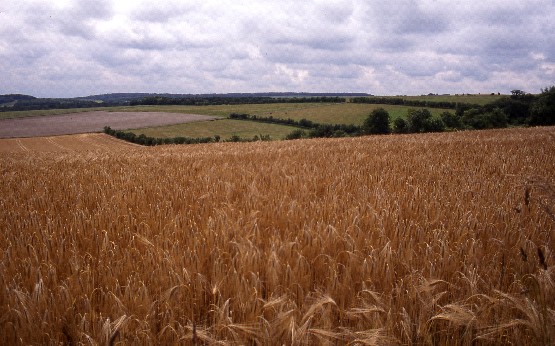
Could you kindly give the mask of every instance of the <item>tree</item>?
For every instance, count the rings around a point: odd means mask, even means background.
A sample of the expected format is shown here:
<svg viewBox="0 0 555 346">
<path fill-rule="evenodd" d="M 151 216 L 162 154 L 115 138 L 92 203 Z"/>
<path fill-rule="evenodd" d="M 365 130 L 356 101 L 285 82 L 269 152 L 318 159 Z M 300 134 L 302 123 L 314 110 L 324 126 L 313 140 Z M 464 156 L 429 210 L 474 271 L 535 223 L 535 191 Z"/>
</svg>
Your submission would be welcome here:
<svg viewBox="0 0 555 346">
<path fill-rule="evenodd" d="M 399 117 L 394 120 L 393 127 L 393 131 L 396 133 L 408 133 L 408 125 L 404 118 Z"/>
<path fill-rule="evenodd" d="M 446 111 L 442 113 L 441 113 L 440 117 L 446 127 L 452 129 L 459 129 L 463 127 L 463 125 L 460 116 L 458 116 L 450 112 Z"/>
<path fill-rule="evenodd" d="M 523 91 L 518 89 L 516 89 L 511 91 L 512 97 L 513 98 L 519 98 L 524 96 L 525 94 L 526 96 L 526 92 Z"/>
<path fill-rule="evenodd" d="M 432 116 L 428 109 L 409 109 L 407 116 L 408 132 L 417 133 L 428 132 L 428 124 Z"/>
<path fill-rule="evenodd" d="M 483 109 L 476 108 L 465 111 L 462 119 L 465 126 L 472 129 L 483 129 L 500 128 L 507 127 L 508 121 L 508 117 L 504 111 L 498 108 L 492 110 L 487 112 Z"/>
<path fill-rule="evenodd" d="M 306 133 L 305 131 L 301 129 L 297 129 L 287 135 L 286 135 L 285 139 L 288 140 L 298 139 L 306 137 Z"/>
<path fill-rule="evenodd" d="M 374 109 L 364 122 L 363 127 L 364 132 L 368 134 L 387 134 L 391 132 L 390 123 L 390 117 L 388 112 L 383 108 Z"/>
<path fill-rule="evenodd" d="M 552 86 L 541 91 L 542 92 L 531 105 L 529 124 L 532 125 L 555 125 L 555 86 Z"/>
</svg>

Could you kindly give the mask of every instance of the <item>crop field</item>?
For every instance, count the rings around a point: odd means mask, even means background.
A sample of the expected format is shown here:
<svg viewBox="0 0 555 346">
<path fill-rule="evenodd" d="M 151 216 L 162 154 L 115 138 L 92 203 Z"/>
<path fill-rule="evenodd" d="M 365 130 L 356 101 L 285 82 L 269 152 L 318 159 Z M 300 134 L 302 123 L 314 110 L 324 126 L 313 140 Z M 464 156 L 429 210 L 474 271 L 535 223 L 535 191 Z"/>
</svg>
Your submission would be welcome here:
<svg viewBox="0 0 555 346">
<path fill-rule="evenodd" d="M 84 113 L 86 112 L 46 116 L 9 119 L 0 120 L 0 138 L 32 137 L 95 132 L 99 132 L 103 130 L 104 126 L 109 126 L 115 129 L 127 129 L 131 126 L 141 127 L 167 125 L 190 122 L 215 120 L 214 117 L 200 115 L 157 112 L 108 112 L 96 111 Z"/>
<path fill-rule="evenodd" d="M 32 155 L 38 152 L 75 153 L 100 151 L 103 152 L 119 152 L 142 148 L 141 146 L 127 142 L 118 140 L 111 136 L 100 133 L 91 133 L 87 134 L 67 135 L 45 137 L 21 138 L 0 139 L 0 155 L 10 153 L 23 153 Z"/>
<path fill-rule="evenodd" d="M 256 104 L 234 105 L 198 106 L 137 106 L 126 108 L 130 111 L 173 112 L 219 116 L 225 117 L 232 113 L 241 113 L 254 114 L 262 116 L 286 119 L 290 118 L 295 120 L 308 119 L 318 123 L 337 124 L 352 124 L 361 125 L 366 117 L 375 109 L 380 107 L 385 109 L 389 112 L 392 122 L 395 118 L 406 116 L 408 110 L 415 107 L 392 105 L 384 105 L 345 103 L 295 103 L 289 104 L 287 103 L 279 104 Z M 430 112 L 435 116 L 439 116 L 443 111 L 454 111 L 446 109 L 437 109 L 429 108 Z"/>
<path fill-rule="evenodd" d="M 459 102 L 464 103 L 484 105 L 495 101 L 503 97 L 507 97 L 509 95 L 473 94 L 463 94 L 459 95 L 436 95 L 414 96 L 403 96 L 402 99 L 413 100 L 431 101 L 438 102 Z"/>
<path fill-rule="evenodd" d="M 248 121 L 243 121 L 227 119 L 212 121 L 192 122 L 174 125 L 129 130 L 137 135 L 144 134 L 147 136 L 158 138 L 169 138 L 181 136 L 194 138 L 203 137 L 213 137 L 217 135 L 224 139 L 228 139 L 234 136 L 238 136 L 242 138 L 253 138 L 254 136 L 267 135 L 276 140 L 282 139 L 297 128 L 296 127 Z"/>
<path fill-rule="evenodd" d="M 256 135 L 269 135 L 274 139 L 282 139 L 296 128 L 271 124 L 226 120 L 222 122 L 210 121 L 227 116 L 232 113 L 244 113 L 276 118 L 300 120 L 304 118 L 321 124 L 350 124 L 361 125 L 372 110 L 381 107 L 388 111 L 392 121 L 398 117 L 405 117 L 410 107 L 404 106 L 343 103 L 336 104 L 322 103 L 284 103 L 282 104 L 258 104 L 203 106 L 149 106 L 115 107 L 90 112 L 70 110 L 59 110 L 16 112 L 7 112 L 11 117 L 0 118 L 0 138 L 47 136 L 93 132 L 101 132 L 105 125 L 115 129 L 130 129 L 137 134 L 144 134 L 148 136 L 162 138 L 183 136 L 188 137 L 208 137 L 219 136 L 223 139 L 236 135 L 245 138 L 251 138 Z M 429 109 L 435 117 L 446 109 Z"/>
<path fill-rule="evenodd" d="M 554 344 L 555 338 L 555 127 L 521 129 L 246 143 L 218 143 L 182 146 L 136 147 L 114 140 L 93 151 L 76 150 L 67 142 L 57 142 L 71 150 L 5 150 L 0 153 L 0 230 L 0 339 L 6 344 L 180 344 L 211 345 L 420 345 Z M 0 148 L 12 142 L 2 139 Z"/>
<path fill-rule="evenodd" d="M 295 120 L 308 119 L 314 122 L 324 124 L 349 124 L 362 125 L 364 121 L 373 110 L 380 107 L 386 109 L 389 113 L 392 121 L 398 117 L 405 117 L 409 109 L 414 107 L 391 105 L 379 105 L 345 103 L 341 104 L 275 104 L 253 105 L 193 106 L 169 106 L 133 107 L 134 111 L 185 112 L 209 115 L 226 116 L 232 113 L 244 113 L 286 119 L 290 118 Z M 280 125 L 240 121 L 224 120 L 226 121 L 210 122 L 188 123 L 176 125 L 171 125 L 131 130 L 137 134 L 144 134 L 148 136 L 161 138 L 182 136 L 195 137 L 212 137 L 216 135 L 226 138 L 236 135 L 246 138 L 251 138 L 256 135 L 268 134 L 275 139 L 280 139 L 292 132 L 295 128 Z M 448 109 L 428 109 L 436 117 Z"/>
</svg>

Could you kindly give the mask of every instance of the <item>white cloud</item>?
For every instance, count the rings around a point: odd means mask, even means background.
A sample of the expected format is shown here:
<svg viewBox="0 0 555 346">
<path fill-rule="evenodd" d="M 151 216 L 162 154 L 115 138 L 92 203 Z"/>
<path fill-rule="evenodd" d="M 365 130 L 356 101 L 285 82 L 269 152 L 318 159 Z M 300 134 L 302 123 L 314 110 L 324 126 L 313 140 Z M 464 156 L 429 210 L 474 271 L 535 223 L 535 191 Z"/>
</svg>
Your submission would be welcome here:
<svg viewBox="0 0 555 346">
<path fill-rule="evenodd" d="M 122 91 L 193 93 L 208 92 L 305 91 L 360 91 L 378 94 L 403 94 L 508 91 L 516 88 L 534 92 L 552 84 L 555 67 L 555 23 L 555 6 L 551 0 L 535 0 L 510 4 L 500 1 L 402 0 L 391 2 L 353 0 L 271 1 L 168 0 L 163 2 L 99 0 L 9 0 L 0 7 L 0 75 L 0 93 L 20 92 L 41 96 L 80 96 L 89 94 Z"/>
</svg>

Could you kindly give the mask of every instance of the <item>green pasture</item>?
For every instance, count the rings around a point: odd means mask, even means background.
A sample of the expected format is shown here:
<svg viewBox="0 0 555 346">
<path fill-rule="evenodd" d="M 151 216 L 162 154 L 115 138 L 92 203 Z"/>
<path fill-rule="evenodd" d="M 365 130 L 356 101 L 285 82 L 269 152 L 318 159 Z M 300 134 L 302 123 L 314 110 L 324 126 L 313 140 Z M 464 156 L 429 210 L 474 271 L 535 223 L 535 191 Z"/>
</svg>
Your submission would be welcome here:
<svg viewBox="0 0 555 346">
<path fill-rule="evenodd" d="M 316 123 L 329 124 L 349 124 L 362 125 L 367 116 L 375 109 L 381 107 L 388 111 L 392 121 L 398 117 L 405 117 L 409 109 L 415 107 L 400 106 L 344 103 L 338 104 L 306 103 L 302 104 L 265 104 L 202 106 L 144 106 L 128 108 L 137 111 L 168 112 L 179 112 L 195 114 L 227 116 L 231 113 L 247 113 L 253 115 L 286 119 L 290 118 L 295 120 L 308 119 Z M 257 135 L 269 135 L 274 139 L 281 139 L 297 128 L 294 127 L 250 121 L 222 119 L 211 121 L 195 122 L 173 125 L 129 130 L 139 135 L 144 134 L 151 137 L 168 138 L 181 136 L 188 137 L 212 137 L 218 134 L 223 140 L 235 135 L 245 138 L 251 138 Z M 429 109 L 434 116 L 438 116 L 446 109 Z"/>
<path fill-rule="evenodd" d="M 408 110 L 415 107 L 392 105 L 359 104 L 351 103 L 280 103 L 276 104 L 257 104 L 235 105 L 195 106 L 139 106 L 120 108 L 117 111 L 171 112 L 195 114 L 218 116 L 227 116 L 232 113 L 244 113 L 268 117 L 273 116 L 274 118 L 299 120 L 304 118 L 317 123 L 330 124 L 349 124 L 362 125 L 366 117 L 375 109 L 381 107 L 388 111 L 392 121 L 396 118 L 406 116 Z M 454 111 L 447 109 L 433 109 L 429 109 L 433 115 L 438 116 L 444 111 Z"/>
<path fill-rule="evenodd" d="M 494 95 L 488 94 L 470 94 L 448 95 L 433 95 L 411 96 L 406 96 L 394 97 L 410 100 L 428 101 L 439 102 L 453 102 L 474 104 L 483 105 L 493 102 L 508 95 L 499 94 L 498 96 L 496 92 Z"/>
<path fill-rule="evenodd" d="M 197 138 L 200 137 L 213 137 L 217 135 L 223 140 L 228 139 L 235 135 L 244 138 L 252 138 L 256 135 L 268 135 L 273 139 L 282 139 L 297 128 L 289 126 L 248 121 L 225 119 L 218 120 L 186 123 L 174 125 L 128 130 L 138 135 L 143 134 L 150 137 L 161 138 L 171 138 L 180 136 Z"/>
</svg>

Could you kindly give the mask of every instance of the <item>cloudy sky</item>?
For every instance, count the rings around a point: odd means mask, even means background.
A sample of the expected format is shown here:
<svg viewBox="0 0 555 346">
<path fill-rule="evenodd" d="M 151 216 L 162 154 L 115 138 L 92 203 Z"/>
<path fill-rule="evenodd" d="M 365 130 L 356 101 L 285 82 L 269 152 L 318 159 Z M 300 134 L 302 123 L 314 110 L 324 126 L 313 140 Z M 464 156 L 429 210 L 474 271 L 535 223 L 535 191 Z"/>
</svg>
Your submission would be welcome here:
<svg viewBox="0 0 555 346">
<path fill-rule="evenodd" d="M 204 93 L 287 91 L 322 92 L 366 92 L 378 95 L 449 93 L 509 92 L 515 88 L 536 93 L 542 88 L 555 84 L 555 0 L 502 1 L 498 0 L 392 0 L 388 1 L 360 0 L 172 0 L 164 1 L 132 0 L 1 0 L 0 5 L 0 94 L 21 93 L 44 97 L 68 97 L 115 92 Z"/>
</svg>

